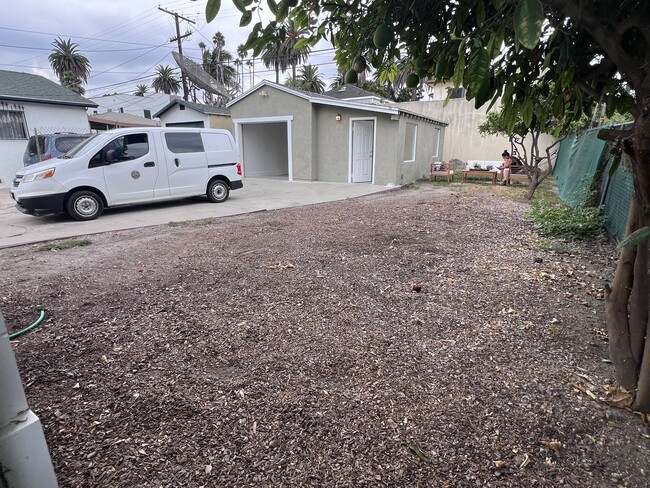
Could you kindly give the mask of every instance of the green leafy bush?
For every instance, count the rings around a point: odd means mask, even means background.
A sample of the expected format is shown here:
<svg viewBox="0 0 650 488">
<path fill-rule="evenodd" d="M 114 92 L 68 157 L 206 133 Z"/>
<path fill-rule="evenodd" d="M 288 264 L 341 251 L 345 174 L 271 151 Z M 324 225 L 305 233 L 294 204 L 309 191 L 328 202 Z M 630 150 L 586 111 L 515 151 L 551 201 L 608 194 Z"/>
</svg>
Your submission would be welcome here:
<svg viewBox="0 0 650 488">
<path fill-rule="evenodd" d="M 542 236 L 561 238 L 571 240 L 580 239 L 592 236 L 598 233 L 607 219 L 602 215 L 599 207 L 593 207 L 583 203 L 573 207 L 563 202 L 556 196 L 549 192 L 541 192 L 532 204 L 532 209 L 527 217 L 533 222 L 535 231 Z"/>
</svg>

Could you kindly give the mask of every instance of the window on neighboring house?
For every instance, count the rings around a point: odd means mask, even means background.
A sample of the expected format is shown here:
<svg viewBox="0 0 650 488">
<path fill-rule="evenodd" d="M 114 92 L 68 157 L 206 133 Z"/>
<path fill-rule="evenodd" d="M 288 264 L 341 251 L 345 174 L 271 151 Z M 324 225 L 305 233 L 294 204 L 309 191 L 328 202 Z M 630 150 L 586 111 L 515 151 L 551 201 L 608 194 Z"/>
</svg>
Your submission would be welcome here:
<svg viewBox="0 0 650 488">
<path fill-rule="evenodd" d="M 28 133 L 24 111 L 23 107 L 18 105 L 12 104 L 11 105 L 5 102 L 0 102 L 0 139 L 6 140 L 15 139 L 28 139 Z"/>
<path fill-rule="evenodd" d="M 449 98 L 452 99 L 458 99 L 465 98 L 466 96 L 466 89 L 462 87 L 458 87 L 460 88 L 449 88 Z"/>
<path fill-rule="evenodd" d="M 406 125 L 405 137 L 404 154 L 404 161 L 406 162 L 415 161 L 416 149 L 417 129 L 417 125 L 412 123 L 407 122 Z"/>
<path fill-rule="evenodd" d="M 147 109 L 144 109 L 144 117 L 148 119 L 151 119 L 151 111 Z"/>
</svg>

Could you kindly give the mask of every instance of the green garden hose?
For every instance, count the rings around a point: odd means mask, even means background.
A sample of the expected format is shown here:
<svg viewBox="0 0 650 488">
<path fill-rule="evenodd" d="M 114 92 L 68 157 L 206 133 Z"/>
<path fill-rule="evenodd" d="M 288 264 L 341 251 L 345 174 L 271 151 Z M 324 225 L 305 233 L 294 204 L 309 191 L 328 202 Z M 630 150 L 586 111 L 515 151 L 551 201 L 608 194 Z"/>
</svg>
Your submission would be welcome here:
<svg viewBox="0 0 650 488">
<path fill-rule="evenodd" d="M 45 315 L 45 311 L 41 311 L 40 316 L 34 323 L 27 327 L 23 329 L 9 335 L 9 339 L 12 340 L 15 338 L 20 336 L 28 332 L 38 326 L 42 321 Z"/>
</svg>

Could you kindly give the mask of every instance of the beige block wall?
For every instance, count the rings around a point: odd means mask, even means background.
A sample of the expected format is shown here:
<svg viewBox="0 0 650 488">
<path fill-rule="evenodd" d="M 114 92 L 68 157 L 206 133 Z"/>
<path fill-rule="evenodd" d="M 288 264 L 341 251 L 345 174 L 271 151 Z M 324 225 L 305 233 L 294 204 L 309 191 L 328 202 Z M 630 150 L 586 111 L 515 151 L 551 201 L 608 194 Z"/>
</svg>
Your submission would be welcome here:
<svg viewBox="0 0 650 488">
<path fill-rule="evenodd" d="M 211 114 L 209 117 L 210 128 L 217 129 L 222 129 L 227 130 L 234 135 L 234 127 L 232 122 L 232 118 L 230 116 Z"/>
<path fill-rule="evenodd" d="M 451 99 L 445 108 L 443 100 L 400 103 L 400 107 L 439 120 L 450 123 L 445 132 L 444 149 L 442 155 L 443 160 L 459 159 L 463 161 L 473 160 L 500 161 L 502 152 L 506 149 L 510 150 L 510 144 L 507 137 L 497 136 L 482 136 L 478 130 L 478 126 L 486 120 L 488 104 L 478 109 L 474 108 L 474 104 L 464 99 Z M 550 136 L 544 135 L 540 139 L 540 149 L 551 145 L 555 139 Z"/>
</svg>

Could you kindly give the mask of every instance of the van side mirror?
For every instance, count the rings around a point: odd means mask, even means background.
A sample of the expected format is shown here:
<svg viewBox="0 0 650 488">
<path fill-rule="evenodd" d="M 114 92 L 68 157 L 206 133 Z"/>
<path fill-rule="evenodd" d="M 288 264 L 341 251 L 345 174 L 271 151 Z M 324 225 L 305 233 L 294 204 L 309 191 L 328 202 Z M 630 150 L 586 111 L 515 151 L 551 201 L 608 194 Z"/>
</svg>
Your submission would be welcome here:
<svg viewBox="0 0 650 488">
<path fill-rule="evenodd" d="M 110 163 L 110 162 L 114 162 L 116 160 L 115 151 L 114 149 L 109 149 L 108 151 L 107 149 L 105 156 L 105 160 Z"/>
</svg>

